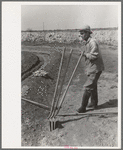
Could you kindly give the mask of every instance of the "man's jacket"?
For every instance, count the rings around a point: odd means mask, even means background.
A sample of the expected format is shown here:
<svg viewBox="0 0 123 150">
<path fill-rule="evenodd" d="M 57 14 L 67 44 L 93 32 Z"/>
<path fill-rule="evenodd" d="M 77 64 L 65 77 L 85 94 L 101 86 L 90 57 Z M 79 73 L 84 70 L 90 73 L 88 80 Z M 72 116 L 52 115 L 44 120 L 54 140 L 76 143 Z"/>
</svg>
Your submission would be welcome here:
<svg viewBox="0 0 123 150">
<path fill-rule="evenodd" d="M 85 63 L 86 65 L 85 72 L 88 76 L 89 75 L 92 73 L 96 73 L 100 71 L 103 71 L 104 70 L 104 66 L 101 53 L 99 49 L 99 46 L 96 40 L 90 37 L 89 38 L 86 43 L 85 46 L 86 50 L 85 48 Z"/>
</svg>

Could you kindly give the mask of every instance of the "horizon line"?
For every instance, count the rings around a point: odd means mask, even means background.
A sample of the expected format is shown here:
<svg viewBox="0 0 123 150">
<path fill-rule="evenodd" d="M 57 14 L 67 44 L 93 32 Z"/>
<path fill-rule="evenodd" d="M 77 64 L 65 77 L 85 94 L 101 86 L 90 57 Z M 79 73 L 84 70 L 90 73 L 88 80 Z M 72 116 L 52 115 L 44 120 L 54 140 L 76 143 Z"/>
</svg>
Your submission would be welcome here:
<svg viewBox="0 0 123 150">
<path fill-rule="evenodd" d="M 21 30 L 21 32 L 37 32 L 41 31 L 39 32 L 46 31 L 72 31 L 70 30 L 74 31 L 82 30 L 80 29 L 56 29 L 42 30 L 37 30 L 33 29 L 29 28 L 31 29 Z M 115 30 L 119 28 L 117 27 L 108 27 L 104 28 L 93 28 L 90 30 L 102 30 L 115 29 Z"/>
</svg>

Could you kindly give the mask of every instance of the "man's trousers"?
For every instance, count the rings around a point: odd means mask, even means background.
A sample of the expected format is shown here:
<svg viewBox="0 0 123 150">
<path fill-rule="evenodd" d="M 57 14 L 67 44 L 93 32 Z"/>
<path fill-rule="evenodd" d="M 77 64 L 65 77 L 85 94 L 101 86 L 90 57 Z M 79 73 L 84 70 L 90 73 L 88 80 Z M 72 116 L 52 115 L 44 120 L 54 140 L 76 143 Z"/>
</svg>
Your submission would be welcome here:
<svg viewBox="0 0 123 150">
<path fill-rule="evenodd" d="M 97 83 L 100 76 L 102 72 L 102 71 L 97 72 L 99 73 L 94 73 L 87 76 L 87 80 L 84 85 L 84 90 L 85 88 L 82 101 L 82 107 L 85 108 L 86 108 L 86 107 L 88 103 L 89 97 L 91 97 L 91 104 L 92 102 L 93 106 L 97 106 L 98 102 L 98 96 Z"/>
</svg>

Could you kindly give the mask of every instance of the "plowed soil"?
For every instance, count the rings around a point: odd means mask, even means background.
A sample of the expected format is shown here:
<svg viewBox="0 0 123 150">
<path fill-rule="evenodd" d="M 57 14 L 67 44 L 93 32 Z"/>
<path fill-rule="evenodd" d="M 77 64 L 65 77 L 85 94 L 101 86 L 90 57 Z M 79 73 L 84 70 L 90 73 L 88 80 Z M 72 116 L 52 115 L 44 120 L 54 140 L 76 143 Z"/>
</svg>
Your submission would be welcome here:
<svg viewBox="0 0 123 150">
<path fill-rule="evenodd" d="M 80 116 L 75 116 L 57 117 L 58 125 L 56 129 L 51 132 L 49 130 L 49 122 L 47 118 L 49 114 L 49 111 L 24 101 L 22 101 L 22 128 L 21 132 L 22 136 L 22 146 L 30 146 L 53 147 L 75 148 L 82 147 L 118 147 L 118 114 L 102 115 Z M 64 47 L 55 46 L 57 47 L 43 46 L 22 46 L 22 51 L 32 52 L 35 55 L 40 59 L 44 58 L 44 64 L 38 70 L 43 69 L 49 73 L 49 77 L 45 78 L 41 76 L 35 76 L 32 74 L 22 81 L 22 97 L 44 104 L 50 107 L 56 83 L 58 72 L 61 56 L 61 52 Z M 117 48 L 113 48 L 106 45 L 100 45 L 105 67 L 105 70 L 102 74 L 99 80 L 98 85 L 99 101 L 99 105 L 97 110 L 88 109 L 88 112 L 113 112 L 118 111 L 118 52 Z M 86 80 L 86 76 L 84 73 L 84 59 L 83 57 L 75 73 L 72 81 L 59 114 L 71 113 L 75 113 L 77 108 L 80 106 L 82 98 L 83 90 L 83 85 Z M 64 92 L 71 75 L 78 60 L 79 56 L 79 48 L 74 47 L 74 51 L 71 58 L 63 87 L 62 92 Z M 64 72 L 68 58 L 71 47 L 67 47 L 66 51 L 60 80 L 64 77 Z"/>
</svg>

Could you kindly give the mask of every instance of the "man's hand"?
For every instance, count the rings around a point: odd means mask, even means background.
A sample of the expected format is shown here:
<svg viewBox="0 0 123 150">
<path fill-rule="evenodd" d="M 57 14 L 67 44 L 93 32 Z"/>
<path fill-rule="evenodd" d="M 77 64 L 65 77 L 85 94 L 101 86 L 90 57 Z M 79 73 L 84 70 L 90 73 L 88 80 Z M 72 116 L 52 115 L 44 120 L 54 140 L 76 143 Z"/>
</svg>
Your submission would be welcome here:
<svg viewBox="0 0 123 150">
<path fill-rule="evenodd" d="M 81 55 L 82 52 L 84 57 L 85 55 L 86 57 L 86 55 L 85 51 L 80 51 L 79 55 Z"/>
<path fill-rule="evenodd" d="M 79 54 L 78 55 L 80 56 L 82 52 L 83 51 L 79 51 Z"/>
<path fill-rule="evenodd" d="M 86 54 L 87 54 L 84 50 L 83 52 L 83 56 L 87 57 L 86 56 Z"/>
<path fill-rule="evenodd" d="M 86 52 L 84 50 L 83 55 L 84 56 L 86 57 Z"/>
</svg>

